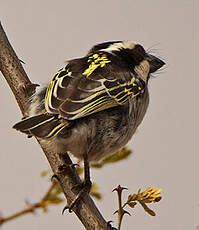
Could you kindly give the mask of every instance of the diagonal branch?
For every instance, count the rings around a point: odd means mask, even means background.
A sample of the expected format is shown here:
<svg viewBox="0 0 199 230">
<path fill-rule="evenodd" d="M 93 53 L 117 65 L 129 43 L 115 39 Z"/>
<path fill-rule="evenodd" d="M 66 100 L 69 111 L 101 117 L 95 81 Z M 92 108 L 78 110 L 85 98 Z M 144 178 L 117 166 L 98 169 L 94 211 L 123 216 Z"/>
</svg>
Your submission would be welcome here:
<svg viewBox="0 0 199 230">
<path fill-rule="evenodd" d="M 9 42 L 0 22 L 0 70 L 5 78 L 13 93 L 15 97 L 21 111 L 23 115 L 26 114 L 28 103 L 30 96 L 34 93 L 36 85 L 31 82 L 24 70 L 19 60 Z M 93 229 L 98 230 L 107 229 L 107 224 L 106 222 L 97 208 L 89 195 L 86 195 L 84 199 L 74 208 L 74 212 L 87 230 Z M 64 193 L 69 205 L 71 204 L 72 200 L 74 200 L 76 196 L 71 190 L 74 185 L 80 183 L 80 179 L 75 169 L 70 168 L 69 170 L 66 170 L 66 175 L 60 174 L 60 178 L 59 182 L 62 189 Z M 37 140 L 46 156 L 51 167 L 53 172 L 56 173 L 60 165 L 64 163 L 71 163 L 71 161 L 67 154 L 65 154 L 65 159 L 61 159 L 56 152 L 49 151 L 46 146 L 44 141 L 41 142 Z"/>
</svg>

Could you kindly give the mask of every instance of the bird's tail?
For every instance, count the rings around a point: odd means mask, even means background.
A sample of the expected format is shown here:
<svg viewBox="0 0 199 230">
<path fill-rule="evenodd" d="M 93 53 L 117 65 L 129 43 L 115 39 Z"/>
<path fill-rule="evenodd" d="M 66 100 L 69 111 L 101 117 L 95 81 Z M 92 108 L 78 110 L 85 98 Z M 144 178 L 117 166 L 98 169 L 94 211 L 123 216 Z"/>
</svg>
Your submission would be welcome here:
<svg viewBox="0 0 199 230">
<path fill-rule="evenodd" d="M 58 115 L 42 114 L 39 115 L 25 118 L 23 120 L 17 123 L 13 126 L 13 128 L 22 132 L 29 135 L 33 135 L 40 138 L 49 138 L 55 136 L 57 136 L 62 130 L 68 126 L 68 123 L 63 121 Z"/>
</svg>

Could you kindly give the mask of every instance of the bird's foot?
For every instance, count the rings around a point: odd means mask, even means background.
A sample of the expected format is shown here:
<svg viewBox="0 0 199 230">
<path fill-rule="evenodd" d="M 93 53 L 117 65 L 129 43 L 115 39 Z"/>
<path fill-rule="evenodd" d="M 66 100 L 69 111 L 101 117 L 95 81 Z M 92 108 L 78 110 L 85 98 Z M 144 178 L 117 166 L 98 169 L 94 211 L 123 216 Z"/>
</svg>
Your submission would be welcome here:
<svg viewBox="0 0 199 230">
<path fill-rule="evenodd" d="M 111 223 L 114 221 L 108 221 L 107 224 L 107 229 L 113 230 L 117 230 L 117 228 L 113 227 L 112 227 Z"/>
<path fill-rule="evenodd" d="M 52 178 L 51 176 L 51 181 L 53 181 L 53 179 L 57 179 L 55 180 L 60 181 L 59 175 L 61 174 L 65 174 L 66 170 L 69 168 L 73 169 L 77 166 L 80 166 L 77 164 L 73 164 L 65 165 L 67 164 L 63 164 L 59 166 L 55 174 L 53 174 Z"/>
<path fill-rule="evenodd" d="M 71 213 L 73 208 L 77 205 L 80 200 L 82 200 L 83 197 L 87 194 L 89 194 L 92 186 L 92 182 L 90 181 L 87 181 L 83 182 L 80 184 L 78 184 L 74 186 L 73 186 L 71 190 L 78 193 L 76 197 L 72 203 L 71 202 L 70 206 L 65 206 L 62 212 L 62 215 L 68 208 L 69 213 Z"/>
</svg>

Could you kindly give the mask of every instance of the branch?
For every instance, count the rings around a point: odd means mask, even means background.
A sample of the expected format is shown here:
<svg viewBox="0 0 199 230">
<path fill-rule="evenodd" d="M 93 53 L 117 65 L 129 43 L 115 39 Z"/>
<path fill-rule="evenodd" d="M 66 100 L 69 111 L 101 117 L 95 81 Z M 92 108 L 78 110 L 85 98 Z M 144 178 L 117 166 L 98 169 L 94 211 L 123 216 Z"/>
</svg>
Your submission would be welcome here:
<svg viewBox="0 0 199 230">
<path fill-rule="evenodd" d="M 24 70 L 18 58 L 10 44 L 2 27 L 0 22 L 0 70 L 5 78 L 13 93 L 15 97 L 21 111 L 23 115 L 26 114 L 28 103 L 30 96 L 35 92 L 36 85 L 31 82 Z M 89 195 L 86 195 L 73 210 L 74 212 L 87 230 L 93 229 L 98 230 L 107 229 L 107 224 L 106 222 L 97 208 Z M 70 169 L 66 171 L 66 174 L 60 174 L 60 180 L 59 182 L 65 196 L 69 205 L 75 199 L 76 195 L 70 190 L 73 186 L 81 182 L 80 178 L 77 173 L 76 169 Z M 41 142 L 37 139 L 42 149 L 46 156 L 51 167 L 53 172 L 56 173 L 58 170 L 60 165 L 66 163 L 70 164 L 72 162 L 66 153 L 65 155 L 65 159 L 61 159 L 56 152 L 49 151 L 46 146 L 45 140 Z"/>
</svg>

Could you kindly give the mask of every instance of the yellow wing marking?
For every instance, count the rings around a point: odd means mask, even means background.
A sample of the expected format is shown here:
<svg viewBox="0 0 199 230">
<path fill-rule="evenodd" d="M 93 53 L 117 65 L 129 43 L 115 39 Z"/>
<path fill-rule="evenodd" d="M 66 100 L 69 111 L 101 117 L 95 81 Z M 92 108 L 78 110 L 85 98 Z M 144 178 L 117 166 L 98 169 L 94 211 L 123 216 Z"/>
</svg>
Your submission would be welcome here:
<svg viewBox="0 0 199 230">
<path fill-rule="evenodd" d="M 48 119 L 42 122 L 41 122 L 36 125 L 30 128 L 33 129 L 34 129 L 40 126 L 53 120 L 54 120 L 54 117 L 52 117 Z"/>
<path fill-rule="evenodd" d="M 105 54 L 101 55 L 99 54 L 93 54 L 93 55 L 89 57 L 88 62 L 92 62 L 91 63 L 87 69 L 83 72 L 83 76 L 84 74 L 87 78 L 89 76 L 99 67 L 103 68 L 106 64 L 111 62 L 112 61 L 108 60 L 107 56 Z"/>
<path fill-rule="evenodd" d="M 60 124 L 53 129 L 46 137 L 48 138 L 52 136 L 55 136 L 53 137 L 57 136 L 57 135 L 61 130 L 65 128 L 65 125 L 61 123 L 62 124 Z"/>
</svg>

